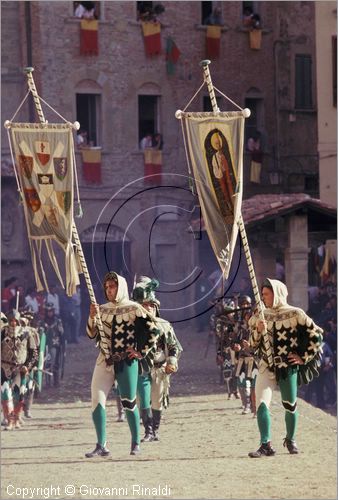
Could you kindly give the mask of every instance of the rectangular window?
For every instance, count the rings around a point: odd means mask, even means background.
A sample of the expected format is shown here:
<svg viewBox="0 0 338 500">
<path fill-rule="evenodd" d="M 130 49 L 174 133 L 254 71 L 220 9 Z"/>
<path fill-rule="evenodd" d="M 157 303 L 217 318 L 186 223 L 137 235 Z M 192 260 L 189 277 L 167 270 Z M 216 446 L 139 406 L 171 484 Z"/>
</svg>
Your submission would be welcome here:
<svg viewBox="0 0 338 500">
<path fill-rule="evenodd" d="M 73 4 L 73 14 L 75 17 L 82 18 L 91 18 L 100 19 L 101 2 L 99 1 L 86 1 L 82 2 L 74 1 Z"/>
<path fill-rule="evenodd" d="M 333 36 L 332 39 L 332 53 L 333 59 L 332 63 L 333 79 L 333 106 L 337 108 L 337 36 Z"/>
<path fill-rule="evenodd" d="M 208 96 L 204 96 L 203 99 L 203 111 L 205 112 L 209 112 L 213 111 L 210 97 Z M 217 105 L 221 111 L 220 104 L 222 98 L 221 96 L 217 96 L 216 99 Z"/>
<path fill-rule="evenodd" d="M 250 12 L 251 13 L 253 14 L 254 12 L 254 2 L 252 1 L 243 1 L 242 4 L 242 13 L 243 15 Z"/>
<path fill-rule="evenodd" d="M 312 96 L 312 60 L 310 55 L 297 54 L 295 60 L 295 109 L 313 109 Z"/>
<path fill-rule="evenodd" d="M 241 11 L 243 26 L 247 28 L 251 28 L 257 20 L 257 16 L 258 16 L 258 20 L 260 20 L 258 13 L 258 9 L 257 2 L 251 1 L 243 1 L 242 4 L 242 13 Z"/>
<path fill-rule="evenodd" d="M 99 128 L 101 108 L 101 96 L 98 94 L 76 94 L 76 116 L 78 121 L 80 122 L 81 128 L 87 132 L 88 145 L 95 146 L 100 146 L 100 139 Z"/>
<path fill-rule="evenodd" d="M 138 95 L 139 131 L 139 141 L 147 135 L 161 132 L 159 124 L 159 96 L 149 95 Z"/>
<path fill-rule="evenodd" d="M 151 1 L 138 1 L 136 2 L 137 8 L 137 20 L 148 20 L 151 16 L 152 11 L 153 13 L 153 2 Z"/>
<path fill-rule="evenodd" d="M 212 14 L 213 6 L 213 2 L 211 1 L 202 1 L 201 4 L 201 23 L 202 25 L 206 24 L 206 19 Z"/>
</svg>

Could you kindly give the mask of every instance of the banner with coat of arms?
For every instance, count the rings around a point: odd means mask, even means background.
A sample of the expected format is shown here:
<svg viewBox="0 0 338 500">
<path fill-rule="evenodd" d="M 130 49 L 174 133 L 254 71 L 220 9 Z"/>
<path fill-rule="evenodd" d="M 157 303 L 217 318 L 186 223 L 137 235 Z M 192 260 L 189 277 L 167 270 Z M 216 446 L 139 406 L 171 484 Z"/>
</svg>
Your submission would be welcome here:
<svg viewBox="0 0 338 500">
<path fill-rule="evenodd" d="M 68 125 L 58 124 L 38 125 L 12 123 L 11 128 L 11 140 L 21 191 L 36 283 L 38 290 L 48 289 L 47 281 L 42 262 L 42 245 L 46 246 L 48 256 L 57 275 L 62 285 L 64 285 L 52 244 L 55 240 L 65 252 L 66 293 L 70 296 L 74 293 L 79 281 L 77 262 L 72 242 L 73 208 L 73 138 L 71 129 Z"/>
</svg>

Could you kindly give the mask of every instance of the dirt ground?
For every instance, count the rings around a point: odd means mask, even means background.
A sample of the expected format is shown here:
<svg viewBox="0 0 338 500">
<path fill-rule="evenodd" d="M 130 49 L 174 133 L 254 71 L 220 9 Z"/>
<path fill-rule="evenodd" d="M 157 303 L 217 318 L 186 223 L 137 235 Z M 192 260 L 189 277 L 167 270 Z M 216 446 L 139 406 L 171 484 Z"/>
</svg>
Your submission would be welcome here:
<svg viewBox="0 0 338 500">
<path fill-rule="evenodd" d="M 33 420 L 26 420 L 23 429 L 2 433 L 2 498 L 103 499 L 169 498 L 176 499 L 336 499 L 336 480 L 337 450 L 336 417 L 299 400 L 300 419 L 297 442 L 301 451 L 300 455 L 290 455 L 282 445 L 285 430 L 283 414 L 276 391 L 272 408 L 273 420 L 273 444 L 277 451 L 276 457 L 249 459 L 247 453 L 259 447 L 257 421 L 250 415 L 242 415 L 239 400 L 227 400 L 224 387 L 219 382 L 219 373 L 214 361 L 216 349 L 212 344 L 206 357 L 206 334 L 176 329 L 185 351 L 181 358 L 180 371 L 172 377 L 171 400 L 161 428 L 161 441 L 143 444 L 141 455 L 134 457 L 130 456 L 130 436 L 127 423 L 116 423 L 116 408 L 113 397 L 108 405 L 108 445 L 112 454 L 110 458 L 85 459 L 84 453 L 92 449 L 95 442 L 95 434 L 91 419 L 90 400 L 90 380 L 97 352 L 90 340 L 82 337 L 79 346 L 68 345 L 66 372 L 61 389 L 44 390 L 33 406 Z"/>
</svg>

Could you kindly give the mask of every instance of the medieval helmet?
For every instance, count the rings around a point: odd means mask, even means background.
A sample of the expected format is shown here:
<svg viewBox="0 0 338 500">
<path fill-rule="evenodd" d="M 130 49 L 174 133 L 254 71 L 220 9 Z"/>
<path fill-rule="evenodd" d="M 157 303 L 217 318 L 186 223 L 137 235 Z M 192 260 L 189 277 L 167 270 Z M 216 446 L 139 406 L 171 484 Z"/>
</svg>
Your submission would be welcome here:
<svg viewBox="0 0 338 500">
<path fill-rule="evenodd" d="M 231 299 L 224 299 L 223 302 L 223 311 L 226 313 L 232 313 L 235 308 L 235 304 L 233 300 Z"/>
<path fill-rule="evenodd" d="M 156 279 L 152 279 L 146 276 L 142 276 L 139 281 L 134 287 L 132 295 L 133 300 L 141 304 L 148 302 L 154 304 L 159 308 L 160 306 L 160 301 L 156 298 L 155 294 L 155 290 L 159 288 L 159 283 Z"/>
<path fill-rule="evenodd" d="M 245 304 L 251 305 L 252 301 L 250 296 L 246 295 L 243 295 L 241 298 L 240 296 L 239 305 L 242 306 Z"/>
<path fill-rule="evenodd" d="M 44 308 L 46 312 L 53 310 L 55 313 L 55 308 L 54 304 L 50 302 L 47 302 L 44 304 Z"/>
</svg>

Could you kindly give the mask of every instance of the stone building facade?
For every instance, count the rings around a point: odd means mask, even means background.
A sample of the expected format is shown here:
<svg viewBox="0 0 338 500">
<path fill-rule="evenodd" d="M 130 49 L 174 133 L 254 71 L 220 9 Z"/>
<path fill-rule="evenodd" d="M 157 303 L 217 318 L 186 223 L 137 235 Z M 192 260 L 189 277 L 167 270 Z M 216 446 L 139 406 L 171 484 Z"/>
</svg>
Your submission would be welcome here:
<svg viewBox="0 0 338 500">
<path fill-rule="evenodd" d="M 33 2 L 2 2 L 2 121 L 11 118 L 27 91 L 23 67 L 33 65 L 36 85 L 42 98 L 68 120 L 73 122 L 83 110 L 79 104 L 85 102 L 87 115 L 95 113 L 93 143 L 102 153 L 102 184 L 88 184 L 82 176 L 80 151 L 76 152 L 81 198 L 84 216 L 76 221 L 93 280 L 98 285 L 106 268 L 114 268 L 126 275 L 131 285 L 136 274 L 157 274 L 162 284 L 161 297 L 168 319 L 183 319 L 199 311 L 199 306 L 192 306 L 198 294 L 192 283 L 202 269 L 205 278 L 217 265 L 207 242 L 203 244 L 203 262 L 193 259 L 200 241 L 193 238 L 189 228 L 192 219 L 196 219 L 198 201 L 189 191 L 186 160 L 179 123 L 175 117 L 175 110 L 184 108 L 203 82 L 200 61 L 205 58 L 206 27 L 203 22 L 203 14 L 217 5 L 221 7 L 224 24 L 221 31 L 220 57 L 212 61 L 210 68 L 214 85 L 242 107 L 252 108 L 252 117 L 247 121 L 246 140 L 255 129 L 261 133 L 264 155 L 261 183 L 249 183 L 250 154 L 245 152 L 245 169 L 244 198 L 263 193 L 302 192 L 318 197 L 317 120 L 316 111 L 315 2 L 161 2 L 166 9 L 159 17 L 161 24 L 162 55 L 146 57 L 140 22 L 137 15 L 138 1 L 100 1 L 98 28 L 99 52 L 97 56 L 80 56 L 80 20 L 74 17 L 74 2 Z M 19 214 L 3 242 L 2 262 L 4 279 L 13 274 L 19 276 L 26 287 L 30 278 L 30 260 L 22 214 L 11 169 L 6 131 L 2 128 L 2 193 L 5 207 L 15 206 Z M 151 109 L 148 124 L 163 137 L 162 183 L 150 187 L 143 181 L 144 163 L 139 144 L 147 119 L 147 101 Z M 248 28 L 243 26 L 243 8 L 249 3 L 261 18 L 262 38 L 260 50 L 250 49 Z M 166 40 L 169 36 L 174 40 L 181 53 L 174 75 L 167 75 L 165 55 Z M 193 111 L 203 110 L 208 104 L 207 88 L 203 88 L 188 108 Z M 27 102 L 18 114 L 17 121 L 35 120 L 33 102 Z M 223 110 L 234 110 L 232 105 L 222 97 L 218 106 Z M 47 119 L 51 122 L 60 120 L 43 105 Z M 306 97 L 299 91 L 306 88 Z M 10 250 L 17 245 L 15 254 Z"/>
</svg>

